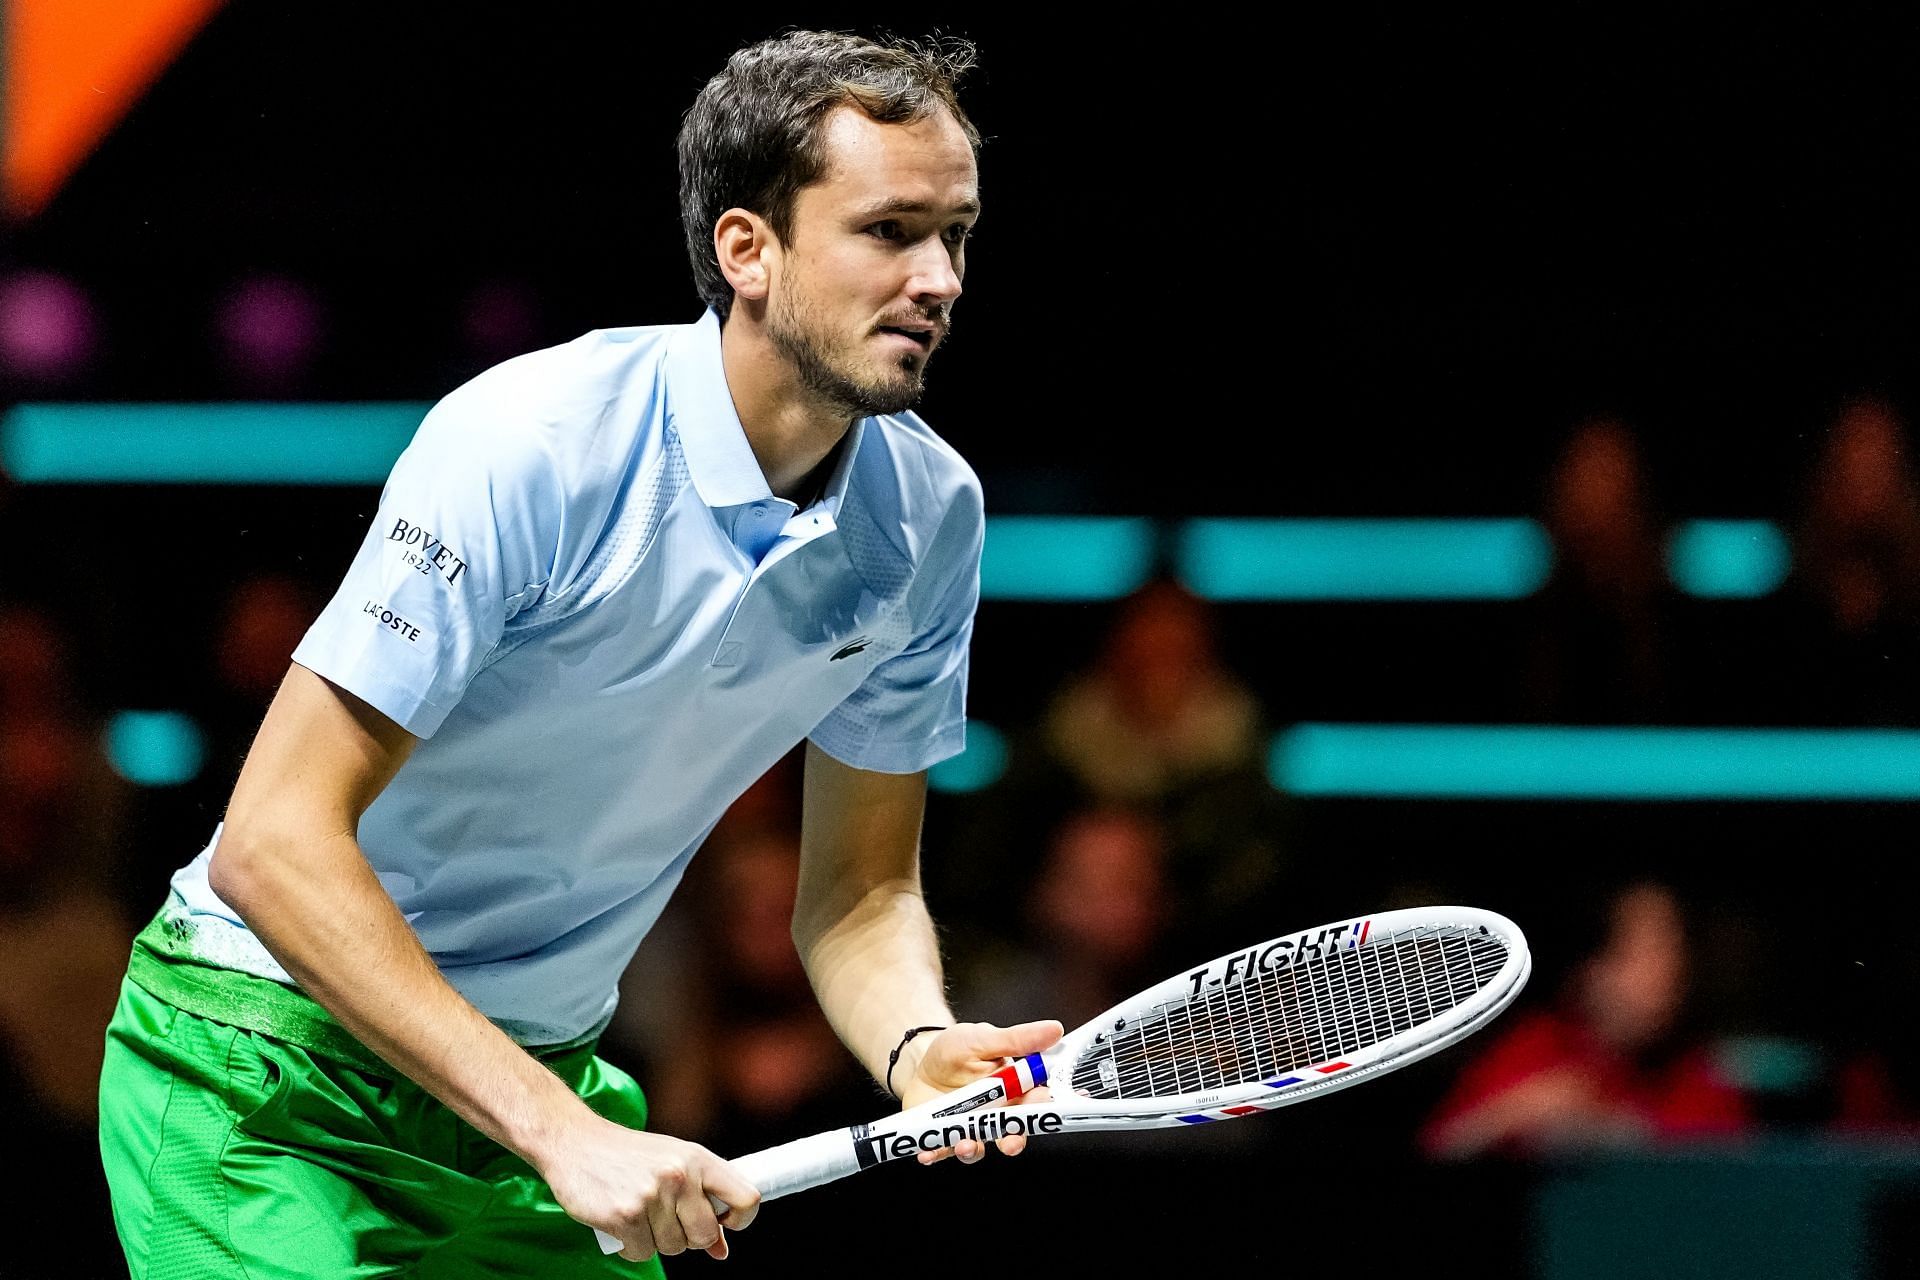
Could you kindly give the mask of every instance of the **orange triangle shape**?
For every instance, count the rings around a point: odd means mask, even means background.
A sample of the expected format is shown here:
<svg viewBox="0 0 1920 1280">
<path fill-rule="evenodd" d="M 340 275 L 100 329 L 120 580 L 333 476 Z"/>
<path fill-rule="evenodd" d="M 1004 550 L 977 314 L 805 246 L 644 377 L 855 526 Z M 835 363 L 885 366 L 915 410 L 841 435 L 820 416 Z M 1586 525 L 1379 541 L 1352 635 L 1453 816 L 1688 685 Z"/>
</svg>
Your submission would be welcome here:
<svg viewBox="0 0 1920 1280">
<path fill-rule="evenodd" d="M 0 181 L 9 211 L 24 217 L 39 211 L 216 10 L 223 0 L 4 0 L 4 138 L 0 142 Z"/>
</svg>

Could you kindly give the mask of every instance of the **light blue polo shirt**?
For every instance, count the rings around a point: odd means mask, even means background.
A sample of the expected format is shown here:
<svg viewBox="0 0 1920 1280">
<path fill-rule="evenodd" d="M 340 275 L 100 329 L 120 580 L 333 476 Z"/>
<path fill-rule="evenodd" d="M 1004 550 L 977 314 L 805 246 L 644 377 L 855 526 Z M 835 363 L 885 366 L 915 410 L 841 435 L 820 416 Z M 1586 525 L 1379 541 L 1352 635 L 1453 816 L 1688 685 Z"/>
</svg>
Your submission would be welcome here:
<svg viewBox="0 0 1920 1280">
<path fill-rule="evenodd" d="M 718 320 L 710 311 L 697 325 L 603 330 L 496 365 L 436 404 L 391 472 L 376 517 L 339 589 L 293 654 L 295 661 L 365 700 L 423 740 L 360 822 L 359 841 L 380 879 L 453 986 L 522 1044 L 562 1043 L 595 1030 L 612 1015 L 620 975 L 712 826 L 734 799 L 803 738 L 855 768 L 914 773 L 962 749 L 968 656 L 984 524 L 979 482 L 967 464 L 912 413 L 865 419 L 849 430 L 822 498 L 802 511 L 771 493 L 736 414 L 721 367 Z M 201 959 L 281 981 L 291 980 L 207 883 L 211 844 L 172 879 Z"/>
</svg>

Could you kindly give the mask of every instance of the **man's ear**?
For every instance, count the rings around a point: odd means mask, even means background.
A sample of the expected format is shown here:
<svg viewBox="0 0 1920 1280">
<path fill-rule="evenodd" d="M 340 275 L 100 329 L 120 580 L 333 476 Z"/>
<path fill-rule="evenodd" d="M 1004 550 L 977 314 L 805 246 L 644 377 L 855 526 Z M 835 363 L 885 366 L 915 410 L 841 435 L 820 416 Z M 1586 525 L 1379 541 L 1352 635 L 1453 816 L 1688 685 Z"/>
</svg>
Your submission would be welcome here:
<svg viewBox="0 0 1920 1280">
<path fill-rule="evenodd" d="M 768 223 L 758 215 L 741 208 L 732 208 L 723 213 L 715 223 L 714 242 L 719 268 L 738 298 L 752 302 L 765 301 L 769 288 L 769 258 L 778 252 L 778 241 Z"/>
</svg>

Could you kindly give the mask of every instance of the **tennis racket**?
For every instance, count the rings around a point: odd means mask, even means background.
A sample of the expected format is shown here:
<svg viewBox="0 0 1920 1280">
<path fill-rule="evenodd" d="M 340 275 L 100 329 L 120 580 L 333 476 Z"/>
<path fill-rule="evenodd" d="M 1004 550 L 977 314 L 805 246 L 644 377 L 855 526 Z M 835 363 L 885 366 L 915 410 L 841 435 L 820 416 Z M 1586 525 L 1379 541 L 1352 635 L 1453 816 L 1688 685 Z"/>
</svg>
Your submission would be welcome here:
<svg viewBox="0 0 1920 1280">
<path fill-rule="evenodd" d="M 950 1147 L 963 1140 L 1089 1131 L 1181 1127 L 1250 1115 L 1331 1093 L 1419 1061 L 1478 1030 L 1513 1001 L 1531 973 L 1530 952 L 1515 923 L 1488 910 L 1448 906 L 1398 910 L 1324 925 L 1241 949 L 1146 989 L 1065 1035 L 1051 1050 L 1018 1059 L 994 1074 L 909 1110 L 760 1151 L 729 1162 L 770 1201 L 892 1161 Z M 1042 1085 L 1051 1086 L 1051 1101 L 994 1107 Z M 596 1230 L 603 1251 L 618 1252 L 619 1240 Z"/>
</svg>

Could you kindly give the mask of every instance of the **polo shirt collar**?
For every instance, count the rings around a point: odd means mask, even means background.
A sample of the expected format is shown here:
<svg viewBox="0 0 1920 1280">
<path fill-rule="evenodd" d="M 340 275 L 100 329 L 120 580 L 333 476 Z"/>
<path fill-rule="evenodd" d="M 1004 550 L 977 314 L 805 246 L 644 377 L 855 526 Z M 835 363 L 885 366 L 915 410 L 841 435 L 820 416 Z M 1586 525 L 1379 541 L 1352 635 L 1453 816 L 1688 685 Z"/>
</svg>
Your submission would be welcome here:
<svg viewBox="0 0 1920 1280">
<path fill-rule="evenodd" d="M 729 507 L 771 497 L 771 492 L 735 410 L 725 378 L 721 357 L 719 317 L 710 308 L 698 323 L 674 333 L 667 354 L 668 417 L 679 438 L 695 489 L 711 508 Z"/>
<path fill-rule="evenodd" d="M 680 441 L 694 487 L 710 508 L 726 508 L 768 499 L 773 495 L 738 417 L 726 381 L 721 355 L 720 319 L 710 308 L 696 324 L 679 329 L 670 340 L 667 355 L 667 413 Z M 835 513 L 843 506 L 853 472 L 853 462 L 869 419 L 860 419 L 849 430 L 821 499 Z"/>
</svg>

